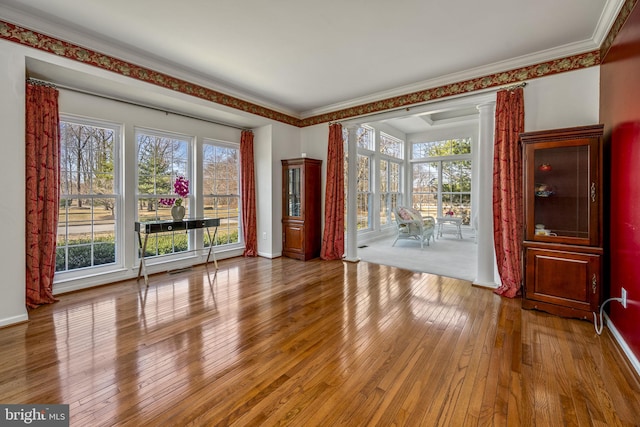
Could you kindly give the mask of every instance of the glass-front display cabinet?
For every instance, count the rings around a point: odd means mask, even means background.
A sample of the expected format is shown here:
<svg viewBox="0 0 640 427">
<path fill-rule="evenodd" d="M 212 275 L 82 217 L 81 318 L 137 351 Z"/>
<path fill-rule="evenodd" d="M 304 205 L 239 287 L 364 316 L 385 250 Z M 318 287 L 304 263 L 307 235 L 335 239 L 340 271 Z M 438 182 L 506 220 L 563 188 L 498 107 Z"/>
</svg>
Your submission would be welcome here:
<svg viewBox="0 0 640 427">
<path fill-rule="evenodd" d="M 602 247 L 602 124 L 582 127 L 523 133 L 520 138 L 523 146 L 524 223 L 524 292 L 523 307 L 538 309 L 568 317 L 591 318 L 591 312 L 597 310 L 601 301 Z"/>
<path fill-rule="evenodd" d="M 282 177 L 283 181 L 282 198 L 283 255 L 289 257 L 302 260 L 306 260 L 318 257 L 320 253 L 321 243 L 321 160 L 305 158 L 282 160 Z"/>
<path fill-rule="evenodd" d="M 301 217 L 301 201 L 302 191 L 301 182 L 302 168 L 298 167 L 289 167 L 291 168 L 286 168 L 287 176 L 285 180 L 286 184 L 284 187 L 285 195 L 286 199 L 284 209 L 284 217 Z"/>
</svg>

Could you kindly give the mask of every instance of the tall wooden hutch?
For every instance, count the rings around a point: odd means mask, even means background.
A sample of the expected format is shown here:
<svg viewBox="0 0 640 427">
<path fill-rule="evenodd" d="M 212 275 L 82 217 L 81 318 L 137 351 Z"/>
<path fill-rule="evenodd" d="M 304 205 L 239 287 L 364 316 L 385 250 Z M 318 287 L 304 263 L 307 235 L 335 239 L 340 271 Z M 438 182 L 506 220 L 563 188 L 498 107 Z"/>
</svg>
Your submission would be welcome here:
<svg viewBox="0 0 640 427">
<path fill-rule="evenodd" d="M 321 170 L 322 160 L 308 158 L 282 160 L 283 183 L 282 204 L 283 215 L 282 219 L 283 235 L 283 255 L 292 258 L 303 260 L 308 260 L 319 256 L 321 247 Z"/>
<path fill-rule="evenodd" d="M 541 310 L 561 316 L 592 319 L 592 312 L 597 311 L 603 298 L 602 282 L 603 246 L 602 223 L 603 202 L 602 165 L 602 125 L 589 126 L 524 133 L 520 136 L 523 148 L 525 233 L 524 244 L 524 285 L 523 308 Z"/>
</svg>

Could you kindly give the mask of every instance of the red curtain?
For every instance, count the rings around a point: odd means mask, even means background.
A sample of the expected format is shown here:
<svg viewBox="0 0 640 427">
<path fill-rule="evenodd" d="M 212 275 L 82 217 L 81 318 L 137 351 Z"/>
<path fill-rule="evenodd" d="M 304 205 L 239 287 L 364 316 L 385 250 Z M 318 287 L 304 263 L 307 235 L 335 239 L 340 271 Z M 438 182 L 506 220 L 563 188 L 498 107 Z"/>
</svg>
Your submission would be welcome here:
<svg viewBox="0 0 640 427">
<path fill-rule="evenodd" d="M 321 258 L 327 260 L 342 259 L 344 252 L 344 145 L 342 131 L 342 126 L 339 124 L 330 124 L 329 131 L 326 186 L 325 201 L 325 218 L 324 231 L 321 252 Z"/>
<path fill-rule="evenodd" d="M 241 167 L 242 187 L 242 209 L 243 227 L 245 247 L 243 256 L 247 257 L 251 256 L 254 257 L 258 255 L 257 246 L 256 200 L 255 179 L 254 162 L 253 139 L 253 132 L 247 130 L 243 130 L 241 135 L 240 152 Z"/>
<path fill-rule="evenodd" d="M 30 308 L 57 301 L 53 294 L 53 282 L 55 270 L 57 229 L 59 210 L 60 166 L 60 144 L 58 102 L 58 92 L 55 88 L 33 84 L 28 82 L 26 86 L 26 207 L 26 305 Z"/>
<path fill-rule="evenodd" d="M 497 92 L 493 173 L 493 216 L 495 248 L 498 270 L 502 284 L 495 292 L 500 295 L 513 298 L 519 295 L 522 283 L 523 198 L 522 191 L 522 154 L 518 136 L 524 131 L 524 103 L 523 88 L 511 89 Z"/>
</svg>

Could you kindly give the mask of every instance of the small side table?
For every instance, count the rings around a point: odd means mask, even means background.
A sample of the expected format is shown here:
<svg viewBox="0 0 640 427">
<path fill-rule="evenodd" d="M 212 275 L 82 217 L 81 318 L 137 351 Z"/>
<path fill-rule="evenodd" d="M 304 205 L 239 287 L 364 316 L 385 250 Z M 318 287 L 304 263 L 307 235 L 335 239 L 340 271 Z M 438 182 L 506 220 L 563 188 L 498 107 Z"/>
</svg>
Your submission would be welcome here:
<svg viewBox="0 0 640 427">
<path fill-rule="evenodd" d="M 446 223 L 454 225 L 456 228 L 456 235 L 458 239 L 463 239 L 461 229 L 462 221 L 462 217 L 445 216 L 437 217 L 437 221 L 438 229 L 437 236 L 442 238 L 443 227 Z"/>
</svg>

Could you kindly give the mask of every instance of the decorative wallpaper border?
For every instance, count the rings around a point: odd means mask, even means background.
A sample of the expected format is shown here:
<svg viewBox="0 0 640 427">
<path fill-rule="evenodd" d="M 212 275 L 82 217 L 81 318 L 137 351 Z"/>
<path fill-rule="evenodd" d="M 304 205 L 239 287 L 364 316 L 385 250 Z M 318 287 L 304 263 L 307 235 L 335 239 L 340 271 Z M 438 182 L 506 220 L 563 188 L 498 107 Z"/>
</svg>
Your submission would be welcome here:
<svg viewBox="0 0 640 427">
<path fill-rule="evenodd" d="M 34 31 L 0 20 L 0 38 L 84 63 L 142 81 L 190 95 L 222 105 L 264 117 L 299 127 L 299 119 L 204 87 L 162 73 L 111 57 L 89 49 L 56 39 Z"/>
<path fill-rule="evenodd" d="M 490 88 L 518 83 L 526 80 L 594 66 L 600 63 L 599 51 L 594 51 L 520 68 L 442 86 L 395 97 L 308 118 L 302 120 L 301 127 L 359 116 L 409 106 L 415 104 Z"/>
<path fill-rule="evenodd" d="M 606 56 L 616 37 L 629 16 L 633 10 L 638 0 L 626 0 L 625 4 L 622 7 L 613 25 L 602 44 L 600 50 L 600 55 L 602 61 Z"/>
<path fill-rule="evenodd" d="M 242 111 L 298 127 L 305 127 L 384 111 L 471 92 L 516 83 L 527 80 L 599 65 L 601 61 L 601 53 L 607 50 L 638 0 L 627 0 L 606 39 L 601 49 L 551 61 L 498 73 L 398 96 L 303 119 L 288 115 L 247 101 L 146 68 L 70 43 L 0 20 L 0 38 L 94 66 L 106 70 Z"/>
</svg>

